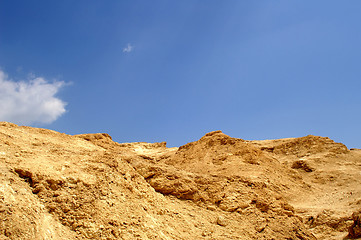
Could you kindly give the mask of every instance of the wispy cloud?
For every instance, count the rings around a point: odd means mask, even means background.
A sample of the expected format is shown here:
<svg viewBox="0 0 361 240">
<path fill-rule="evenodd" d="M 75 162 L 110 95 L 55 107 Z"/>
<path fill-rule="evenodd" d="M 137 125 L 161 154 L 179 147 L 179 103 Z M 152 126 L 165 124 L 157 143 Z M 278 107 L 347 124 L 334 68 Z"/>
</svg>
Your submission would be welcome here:
<svg viewBox="0 0 361 240">
<path fill-rule="evenodd" d="M 15 82 L 8 78 L 4 72 L 0 70 L 0 121 L 7 121 L 19 124 L 46 123 L 51 123 L 57 119 L 67 111 L 65 109 L 66 103 L 60 99 L 56 97 L 56 95 L 60 89 L 65 83 L 62 81 L 49 82 L 43 78 L 39 77 L 32 77 L 30 80 L 26 81 Z"/>
<path fill-rule="evenodd" d="M 128 47 L 123 48 L 123 52 L 127 52 L 128 53 L 133 51 L 134 47 L 135 46 L 132 46 L 129 42 L 127 46 Z"/>
</svg>

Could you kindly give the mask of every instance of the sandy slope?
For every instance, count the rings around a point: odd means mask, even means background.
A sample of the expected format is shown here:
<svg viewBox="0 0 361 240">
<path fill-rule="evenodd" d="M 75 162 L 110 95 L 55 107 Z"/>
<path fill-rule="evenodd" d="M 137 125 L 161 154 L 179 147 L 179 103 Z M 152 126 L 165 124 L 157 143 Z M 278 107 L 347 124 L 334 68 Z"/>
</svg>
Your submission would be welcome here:
<svg viewBox="0 0 361 240">
<path fill-rule="evenodd" d="M 361 150 L 348 150 L 344 145 L 323 137 L 309 136 L 301 138 L 258 141 L 247 141 L 230 137 L 219 131 L 209 133 L 199 140 L 177 148 L 167 148 L 165 143 L 115 143 L 108 134 L 88 134 L 72 136 L 44 129 L 25 127 L 3 122 L 0 126 L 0 229 L 0 239 L 345 239 L 349 227 L 353 224 L 352 214 L 361 208 Z M 354 227 L 356 234 L 359 227 Z"/>
</svg>

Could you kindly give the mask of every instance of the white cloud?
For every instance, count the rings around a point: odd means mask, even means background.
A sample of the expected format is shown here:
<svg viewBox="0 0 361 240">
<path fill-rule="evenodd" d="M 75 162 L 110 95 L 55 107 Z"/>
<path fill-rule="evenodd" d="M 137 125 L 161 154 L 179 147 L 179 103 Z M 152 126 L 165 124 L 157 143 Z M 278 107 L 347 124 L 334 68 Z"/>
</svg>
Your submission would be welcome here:
<svg viewBox="0 0 361 240">
<path fill-rule="evenodd" d="M 7 121 L 19 124 L 24 124 L 26 125 L 34 123 L 51 123 L 57 119 L 67 111 L 65 109 L 66 103 L 55 96 L 59 90 L 66 83 L 59 81 L 49 82 L 43 78 L 33 76 L 30 80 L 17 82 L 10 80 L 4 72 L 0 70 L 0 121 Z"/>
<path fill-rule="evenodd" d="M 127 47 L 123 48 L 123 52 L 125 52 L 129 53 L 129 52 L 133 51 L 134 47 L 133 45 L 132 47 L 132 45 L 128 43 Z"/>
</svg>

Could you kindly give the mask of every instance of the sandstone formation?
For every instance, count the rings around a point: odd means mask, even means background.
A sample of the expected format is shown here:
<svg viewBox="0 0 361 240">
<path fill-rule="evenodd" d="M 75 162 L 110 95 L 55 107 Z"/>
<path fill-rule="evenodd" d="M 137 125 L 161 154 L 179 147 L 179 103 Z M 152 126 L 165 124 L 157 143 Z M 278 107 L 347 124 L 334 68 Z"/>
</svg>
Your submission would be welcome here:
<svg viewBox="0 0 361 240">
<path fill-rule="evenodd" d="M 50 130 L 20 126 L 2 121 L 0 128 L 0 239 L 266 239 L 343 239 L 360 237 L 361 181 L 361 149 L 350 150 L 344 145 L 323 137 L 311 136 L 273 140 L 251 141 L 231 137 L 219 131 L 210 132 L 198 140 L 177 148 L 167 148 L 165 143 L 117 143 L 107 134 L 85 134 L 72 136 Z"/>
</svg>

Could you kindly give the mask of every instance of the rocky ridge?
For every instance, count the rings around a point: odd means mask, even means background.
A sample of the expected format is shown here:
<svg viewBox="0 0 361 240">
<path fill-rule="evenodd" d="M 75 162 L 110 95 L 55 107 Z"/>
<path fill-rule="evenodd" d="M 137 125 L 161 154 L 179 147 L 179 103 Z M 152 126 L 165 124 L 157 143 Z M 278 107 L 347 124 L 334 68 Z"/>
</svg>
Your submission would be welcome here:
<svg viewBox="0 0 361 240">
<path fill-rule="evenodd" d="M 220 131 L 208 133 L 199 140 L 177 148 L 167 148 L 165 143 L 115 143 L 108 134 L 85 134 L 73 136 L 49 130 L 20 126 L 2 121 L 0 127 L 0 209 L 0 239 L 343 239 L 360 237 L 359 211 L 361 207 L 361 150 L 356 149 L 350 150 L 344 145 L 323 137 L 309 136 L 298 138 L 256 141 L 249 141 L 230 137 Z"/>
</svg>

